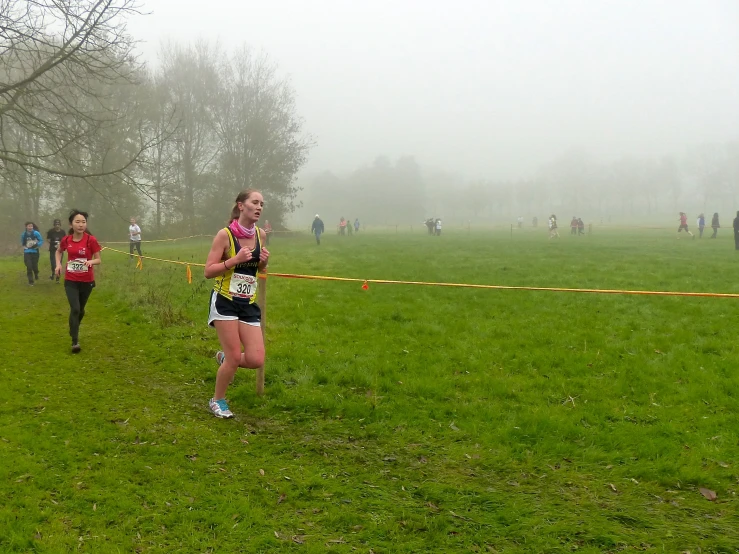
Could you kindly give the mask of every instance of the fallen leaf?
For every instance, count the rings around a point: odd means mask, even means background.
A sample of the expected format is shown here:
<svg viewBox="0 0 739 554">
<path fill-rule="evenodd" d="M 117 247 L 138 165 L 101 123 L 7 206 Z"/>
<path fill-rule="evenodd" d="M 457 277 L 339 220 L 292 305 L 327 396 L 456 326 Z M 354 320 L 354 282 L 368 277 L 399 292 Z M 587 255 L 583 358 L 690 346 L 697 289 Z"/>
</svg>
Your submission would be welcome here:
<svg viewBox="0 0 739 554">
<path fill-rule="evenodd" d="M 665 354 L 659 350 L 655 349 L 654 352 L 658 354 Z"/>
<path fill-rule="evenodd" d="M 259 472 L 262 477 L 263 475 L 264 477 L 265 473 L 263 469 L 259 469 Z"/>
<path fill-rule="evenodd" d="M 714 501 L 718 498 L 717 497 L 716 493 L 712 490 L 701 487 L 699 490 L 702 495 L 707 499 L 710 501 Z"/>
<path fill-rule="evenodd" d="M 608 484 L 612 491 L 617 493 L 618 491 L 616 487 L 611 483 Z"/>
<path fill-rule="evenodd" d="M 459 431 L 459 428 L 456 426 L 454 422 L 451 422 L 449 426 L 453 431 Z"/>
<path fill-rule="evenodd" d="M 303 544 L 304 542 L 305 536 L 303 535 L 294 535 L 291 540 L 295 543 L 298 544 Z"/>
<path fill-rule="evenodd" d="M 97 508 L 96 503 L 94 503 L 92 508 L 94 512 L 95 511 L 97 510 Z"/>
<path fill-rule="evenodd" d="M 723 468 L 728 468 L 729 466 L 730 465 L 724 462 L 720 461 L 719 460 L 718 465 Z"/>
<path fill-rule="evenodd" d="M 279 504 L 283 502 L 287 497 L 286 494 L 282 493 L 279 497 L 277 501 L 277 504 Z"/>
</svg>

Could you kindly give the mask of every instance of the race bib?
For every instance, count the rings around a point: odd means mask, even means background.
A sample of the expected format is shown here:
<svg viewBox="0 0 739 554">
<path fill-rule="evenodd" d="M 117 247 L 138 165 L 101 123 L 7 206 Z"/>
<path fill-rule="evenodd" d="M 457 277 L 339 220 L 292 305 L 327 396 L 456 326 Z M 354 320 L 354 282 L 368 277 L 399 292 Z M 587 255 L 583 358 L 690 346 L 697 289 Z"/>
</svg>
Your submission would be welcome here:
<svg viewBox="0 0 739 554">
<path fill-rule="evenodd" d="M 28 239 L 26 242 L 26 247 L 27 249 L 31 249 L 35 247 L 37 243 L 37 241 L 32 239 Z"/>
<path fill-rule="evenodd" d="M 230 282 L 229 292 L 233 298 L 251 299 L 256 294 L 257 286 L 257 281 L 254 276 L 241 274 L 237 273 L 233 273 Z"/>
<path fill-rule="evenodd" d="M 77 259 L 73 260 L 69 260 L 67 264 L 67 273 L 85 273 L 89 271 L 89 267 L 85 263 L 86 260 L 82 259 Z"/>
</svg>

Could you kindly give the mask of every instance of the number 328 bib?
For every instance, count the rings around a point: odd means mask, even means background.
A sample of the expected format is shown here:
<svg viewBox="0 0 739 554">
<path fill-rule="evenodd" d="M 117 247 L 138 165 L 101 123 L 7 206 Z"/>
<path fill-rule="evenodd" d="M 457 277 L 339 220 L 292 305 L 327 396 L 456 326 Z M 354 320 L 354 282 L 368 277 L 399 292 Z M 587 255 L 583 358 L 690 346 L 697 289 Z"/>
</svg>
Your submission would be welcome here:
<svg viewBox="0 0 739 554">
<path fill-rule="evenodd" d="M 257 281 L 254 276 L 236 273 L 231 274 L 229 292 L 233 298 L 250 299 L 256 294 L 257 286 Z"/>
</svg>

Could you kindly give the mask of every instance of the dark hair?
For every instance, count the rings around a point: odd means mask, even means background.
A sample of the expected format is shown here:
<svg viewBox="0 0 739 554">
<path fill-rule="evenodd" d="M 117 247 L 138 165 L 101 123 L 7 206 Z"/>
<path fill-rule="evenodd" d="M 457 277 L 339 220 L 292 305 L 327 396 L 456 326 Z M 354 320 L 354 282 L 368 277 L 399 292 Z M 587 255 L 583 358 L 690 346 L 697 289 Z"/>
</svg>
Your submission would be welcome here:
<svg viewBox="0 0 739 554">
<path fill-rule="evenodd" d="M 71 225 L 74 219 L 78 215 L 82 215 L 86 221 L 89 219 L 89 213 L 75 209 L 71 209 L 68 219 L 70 226 L 68 233 L 69 235 L 73 235 L 74 231 Z M 87 228 L 84 232 L 91 235 L 91 233 Z"/>
<path fill-rule="evenodd" d="M 244 202 L 254 193 L 259 192 L 258 190 L 249 188 L 243 191 L 238 194 L 235 200 L 235 203 L 230 215 L 229 223 L 234 220 L 239 218 L 240 214 L 240 211 L 238 207 L 238 202 Z"/>
<path fill-rule="evenodd" d="M 34 223 L 30 221 L 28 221 L 23 225 L 25 226 L 32 225 L 34 230 L 35 231 L 39 231 L 39 230 L 38 226 Z"/>
</svg>

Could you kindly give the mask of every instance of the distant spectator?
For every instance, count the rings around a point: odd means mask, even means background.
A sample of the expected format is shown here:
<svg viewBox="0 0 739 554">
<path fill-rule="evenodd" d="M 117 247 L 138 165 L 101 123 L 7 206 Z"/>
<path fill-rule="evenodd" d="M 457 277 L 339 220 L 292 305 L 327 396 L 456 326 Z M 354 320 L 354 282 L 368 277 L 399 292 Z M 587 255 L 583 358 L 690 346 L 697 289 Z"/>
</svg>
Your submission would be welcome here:
<svg viewBox="0 0 739 554">
<path fill-rule="evenodd" d="M 357 217 L 354 222 L 354 227 L 355 233 L 357 233 L 359 232 L 360 224 L 359 220 Z"/>
<path fill-rule="evenodd" d="M 714 212 L 711 225 L 713 230 L 713 235 L 709 238 L 716 238 L 717 236 L 717 232 L 720 227 L 719 220 L 719 214 Z"/>
<path fill-rule="evenodd" d="M 311 231 L 315 236 L 317 244 L 320 245 L 320 237 L 324 230 L 324 223 L 320 218 L 318 214 L 316 214 L 312 224 Z"/>
<path fill-rule="evenodd" d="M 548 220 L 549 232 L 549 239 L 555 238 L 559 238 L 557 227 L 557 222 L 556 215 L 552 214 Z"/>
<path fill-rule="evenodd" d="M 698 218 L 697 220 L 697 224 L 699 231 L 699 238 L 702 238 L 703 233 L 705 225 L 705 218 L 703 213 L 701 213 Z"/>
<path fill-rule="evenodd" d="M 534 228 L 538 227 L 538 219 L 535 215 L 532 220 L 532 225 Z"/>
<path fill-rule="evenodd" d="M 436 236 L 440 236 L 441 235 L 442 227 L 442 223 L 440 218 L 435 219 L 435 232 Z"/>
<path fill-rule="evenodd" d="M 341 216 L 339 224 L 339 234 L 341 235 L 345 235 L 346 233 L 347 222 L 345 218 Z"/>
<path fill-rule="evenodd" d="M 585 226 L 583 220 L 580 218 L 579 217 L 577 221 L 578 227 L 578 236 L 584 234 L 585 234 Z"/>
<path fill-rule="evenodd" d="M 265 233 L 265 246 L 268 246 L 269 244 L 271 234 L 273 231 L 271 224 L 270 225 L 269 220 L 265 220 L 265 224 L 263 227 L 263 229 Z"/>
<path fill-rule="evenodd" d="M 524 220 L 523 216 L 519 216 L 517 220 L 518 229 L 523 227 L 523 222 Z"/>
<path fill-rule="evenodd" d="M 428 232 L 431 236 L 435 234 L 435 222 L 433 218 L 429 218 L 424 222 L 427 227 Z"/>
<path fill-rule="evenodd" d="M 571 234 L 574 235 L 577 233 L 577 229 L 578 225 L 577 219 L 574 215 L 573 217 L 570 224 L 571 228 Z"/>
<path fill-rule="evenodd" d="M 737 211 L 737 217 L 734 219 L 733 224 L 735 243 L 735 249 L 739 251 L 739 211 Z"/>
</svg>

